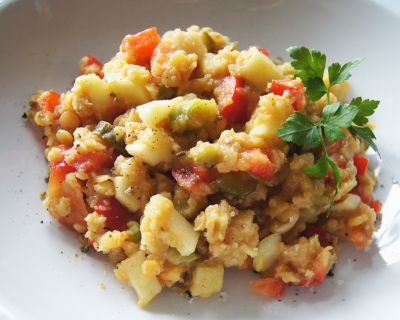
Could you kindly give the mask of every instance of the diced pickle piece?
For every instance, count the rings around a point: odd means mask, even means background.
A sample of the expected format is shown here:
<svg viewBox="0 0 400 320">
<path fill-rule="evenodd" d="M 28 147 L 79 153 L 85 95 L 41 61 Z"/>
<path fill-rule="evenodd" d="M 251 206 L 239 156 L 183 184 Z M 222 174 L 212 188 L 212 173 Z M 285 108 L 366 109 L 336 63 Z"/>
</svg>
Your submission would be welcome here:
<svg viewBox="0 0 400 320">
<path fill-rule="evenodd" d="M 241 198 L 250 194 L 256 190 L 257 184 L 258 182 L 248 174 L 243 172 L 229 172 L 231 173 L 221 174 L 216 181 L 217 182 L 217 186 L 220 191 L 228 196 Z"/>
</svg>

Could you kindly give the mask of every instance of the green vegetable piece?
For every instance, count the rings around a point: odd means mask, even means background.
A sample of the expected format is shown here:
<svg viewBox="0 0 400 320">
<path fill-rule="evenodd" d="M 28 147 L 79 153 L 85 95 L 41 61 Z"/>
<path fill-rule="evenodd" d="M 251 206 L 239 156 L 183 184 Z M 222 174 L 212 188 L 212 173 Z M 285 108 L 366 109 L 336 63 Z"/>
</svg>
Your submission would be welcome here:
<svg viewBox="0 0 400 320">
<path fill-rule="evenodd" d="M 243 172 L 231 172 L 229 173 L 221 174 L 216 181 L 216 183 L 218 190 L 228 196 L 237 198 L 241 198 L 246 196 L 252 193 L 256 190 L 258 182 L 248 174 Z"/>
<path fill-rule="evenodd" d="M 206 100 L 195 98 L 195 99 L 183 101 L 170 115 L 170 125 L 173 132 L 182 133 L 188 130 L 195 130 L 201 128 L 206 125 L 212 122 L 216 119 L 217 115 L 217 103 L 213 100 Z"/>
<path fill-rule="evenodd" d="M 199 255 L 195 253 L 193 253 L 188 256 L 183 256 L 174 248 L 169 248 L 167 252 L 167 260 L 173 264 L 176 265 L 185 264 L 189 264 L 194 261 L 198 259 L 199 259 Z"/>
<path fill-rule="evenodd" d="M 176 88 L 171 88 L 163 86 L 160 86 L 159 88 L 159 92 L 158 99 L 161 100 L 166 100 L 174 98 L 176 96 L 177 90 Z"/>
<path fill-rule="evenodd" d="M 129 230 L 132 234 L 131 237 L 131 241 L 134 242 L 139 242 L 141 239 L 140 226 L 138 222 L 134 221 L 130 223 L 132 224 L 131 225 L 129 229 Z"/>
<path fill-rule="evenodd" d="M 107 133 L 113 130 L 113 125 L 109 123 L 106 121 L 100 121 L 97 125 L 94 130 L 94 134 L 95 133 L 98 135 L 102 136 Z"/>
<path fill-rule="evenodd" d="M 206 167 L 211 167 L 213 166 L 219 162 L 222 156 L 220 149 L 218 145 L 207 142 L 206 142 L 199 144 L 192 148 L 189 152 L 189 157 L 193 159 L 195 162 L 199 162 L 203 163 Z"/>
<path fill-rule="evenodd" d="M 112 147 L 118 152 L 122 154 L 126 154 L 125 145 L 123 139 L 118 139 L 116 134 L 114 131 L 114 126 L 111 124 L 105 121 L 100 121 L 94 130 L 94 133 L 98 135 L 108 142 L 110 145 Z"/>
</svg>

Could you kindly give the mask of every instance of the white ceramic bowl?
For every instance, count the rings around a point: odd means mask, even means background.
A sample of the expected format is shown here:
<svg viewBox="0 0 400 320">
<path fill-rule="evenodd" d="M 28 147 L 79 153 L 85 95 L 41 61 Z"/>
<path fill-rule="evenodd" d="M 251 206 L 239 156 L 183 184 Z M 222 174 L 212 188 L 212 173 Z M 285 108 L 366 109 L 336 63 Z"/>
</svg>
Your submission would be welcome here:
<svg viewBox="0 0 400 320">
<path fill-rule="evenodd" d="M 294 1 L 281 0 L 221 1 L 194 0 L 156 1 L 80 1 L 37 0 L 12 2 L 0 0 L 0 131 L 1 146 L 0 169 L 1 173 L 0 250 L 0 319 L 162 319 L 191 317 L 195 319 L 375 319 L 399 319 L 397 307 L 400 295 L 400 217 L 400 186 L 392 182 L 400 178 L 400 148 L 398 143 L 400 47 L 398 34 L 400 30 L 399 5 L 394 1 L 386 1 L 384 5 L 394 5 L 394 9 L 386 9 L 379 4 L 361 0 L 349 1 L 312 0 Z M 242 49 L 251 44 L 259 44 L 271 50 L 273 54 L 287 58 L 285 50 L 290 45 L 301 44 L 322 50 L 331 59 L 343 62 L 360 55 L 366 59 L 354 72 L 352 80 L 354 94 L 382 100 L 376 119 L 378 143 L 382 156 L 377 194 L 384 204 L 382 226 L 376 235 L 377 241 L 368 252 L 345 248 L 335 270 L 335 276 L 314 289 L 289 289 L 281 302 L 269 301 L 250 292 L 247 281 L 254 276 L 249 272 L 227 271 L 223 289 L 228 294 L 207 300 L 197 299 L 190 303 L 167 290 L 145 310 L 137 308 L 134 290 L 122 287 L 113 276 L 111 266 L 98 256 L 81 254 L 75 237 L 48 217 L 40 202 L 39 193 L 45 189 L 46 164 L 42 154 L 39 132 L 25 123 L 21 117 L 32 93 L 39 89 L 67 90 L 77 74 L 77 63 L 82 55 L 92 54 L 104 61 L 114 54 L 123 36 L 156 25 L 161 31 L 193 24 L 210 26 L 239 41 Z"/>
</svg>

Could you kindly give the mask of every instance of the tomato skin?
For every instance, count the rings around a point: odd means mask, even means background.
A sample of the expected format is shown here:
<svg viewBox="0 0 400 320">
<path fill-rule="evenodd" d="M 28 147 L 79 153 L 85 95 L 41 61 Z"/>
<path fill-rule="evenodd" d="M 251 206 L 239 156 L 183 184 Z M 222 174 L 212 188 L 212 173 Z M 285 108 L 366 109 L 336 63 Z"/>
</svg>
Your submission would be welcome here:
<svg viewBox="0 0 400 320">
<path fill-rule="evenodd" d="M 252 46 L 249 48 L 254 47 L 257 49 L 263 54 L 268 57 L 270 56 L 270 51 L 260 46 Z"/>
<path fill-rule="evenodd" d="M 59 105 L 60 104 L 61 96 L 56 92 L 52 90 L 51 90 L 43 92 L 39 97 L 38 96 L 37 102 L 39 105 L 40 109 L 45 110 L 50 112 L 54 112 L 55 107 Z"/>
<path fill-rule="evenodd" d="M 51 163 L 50 166 L 49 186 L 48 188 L 49 196 L 50 196 L 57 193 L 61 190 L 61 185 L 64 180 L 66 175 L 70 173 L 75 172 L 75 168 L 69 165 L 63 160 L 62 161 L 55 163 Z"/>
<path fill-rule="evenodd" d="M 278 299 L 283 295 L 285 288 L 285 286 L 282 280 L 278 279 L 270 278 L 263 278 L 265 279 L 260 279 L 254 280 L 250 282 L 250 288 L 257 293 L 265 296 L 269 298 Z"/>
<path fill-rule="evenodd" d="M 245 86 L 245 82 L 242 78 L 231 76 L 229 76 L 224 78 L 220 85 L 218 87 L 215 92 L 220 92 L 216 97 L 220 108 L 220 115 L 227 119 L 229 123 L 243 123 L 247 121 L 250 117 L 249 110 L 249 103 L 247 93 Z"/>
<path fill-rule="evenodd" d="M 244 152 L 252 154 L 249 158 L 249 168 L 248 172 L 252 175 L 259 179 L 266 181 L 270 180 L 274 175 L 276 173 L 277 169 L 276 165 L 271 161 L 268 151 L 263 150 L 259 149 L 252 149 L 254 150 Z"/>
<path fill-rule="evenodd" d="M 102 71 L 103 67 L 103 64 L 97 59 L 93 56 L 91 55 L 87 55 L 83 57 L 82 57 L 79 64 L 81 74 L 87 74 L 94 73 L 98 75 L 101 79 L 104 76 Z"/>
<path fill-rule="evenodd" d="M 177 182 L 179 186 L 180 186 L 189 191 L 194 193 L 201 194 L 202 192 L 202 185 L 207 184 L 216 179 L 216 173 L 212 170 L 207 169 L 203 167 L 195 165 L 182 165 L 172 169 L 172 175 Z"/>
<path fill-rule="evenodd" d="M 131 212 L 125 207 L 114 197 L 107 197 L 102 199 L 101 199 L 95 207 L 95 209 L 98 213 L 106 218 L 106 227 L 111 230 L 116 230 L 120 231 L 125 230 L 129 221 L 134 220 L 135 215 Z"/>
<path fill-rule="evenodd" d="M 114 162 L 113 155 L 109 152 L 96 151 L 83 154 L 78 157 L 73 161 L 72 165 L 77 171 L 86 172 L 84 173 L 94 172 L 98 171 L 104 168 L 111 168 Z"/>
<path fill-rule="evenodd" d="M 356 166 L 357 170 L 357 175 L 362 175 L 366 174 L 368 167 L 369 160 L 364 156 L 361 156 L 356 154 L 354 157 L 354 165 Z"/>
<path fill-rule="evenodd" d="M 381 210 L 382 205 L 380 201 L 375 199 L 375 200 L 372 201 L 370 206 L 374 209 L 375 213 L 378 214 L 382 211 Z"/>
<path fill-rule="evenodd" d="M 295 110 L 299 111 L 303 111 L 305 103 L 304 96 L 305 89 L 303 83 L 298 78 L 294 80 L 272 80 L 270 89 L 272 93 L 282 96 L 286 90 L 294 97 L 294 101 L 292 105 Z"/>
<path fill-rule="evenodd" d="M 136 64 L 140 65 L 145 66 L 149 65 L 154 50 L 160 42 L 160 37 L 156 28 L 153 27 L 133 35 L 128 35 L 124 37 L 121 44 L 120 49 L 125 55 L 127 62 L 131 64 Z"/>
</svg>

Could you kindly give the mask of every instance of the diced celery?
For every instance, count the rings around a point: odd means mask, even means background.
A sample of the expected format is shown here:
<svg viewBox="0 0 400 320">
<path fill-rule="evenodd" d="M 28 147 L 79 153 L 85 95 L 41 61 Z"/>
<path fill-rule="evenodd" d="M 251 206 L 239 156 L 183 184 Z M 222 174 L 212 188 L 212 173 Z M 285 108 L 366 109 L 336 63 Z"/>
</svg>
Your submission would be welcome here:
<svg viewBox="0 0 400 320">
<path fill-rule="evenodd" d="M 94 133 L 98 135 L 108 142 L 117 152 L 122 153 L 126 153 L 125 148 L 124 138 L 122 137 L 118 137 L 115 131 L 114 130 L 114 126 L 111 124 L 105 121 L 100 121 L 97 125 L 94 130 Z"/>
<path fill-rule="evenodd" d="M 184 264 L 188 264 L 198 259 L 200 257 L 195 253 L 193 253 L 188 256 L 183 256 L 174 248 L 169 248 L 167 252 L 167 260 L 173 264 L 175 265 Z"/>
<path fill-rule="evenodd" d="M 181 105 L 177 106 L 175 110 L 171 113 L 170 118 L 170 122 L 171 128 L 173 132 L 182 133 L 189 130 L 195 130 L 201 128 L 206 125 L 215 121 L 217 114 L 217 103 L 213 100 L 205 100 L 196 98 L 191 100 L 184 100 Z"/>
<path fill-rule="evenodd" d="M 209 167 L 214 165 L 218 163 L 221 157 L 222 156 L 221 151 L 218 145 L 209 143 L 210 142 L 201 142 L 191 149 L 188 156 L 194 160 L 195 162 L 199 162 L 204 163 L 206 167 Z"/>
<path fill-rule="evenodd" d="M 139 223 L 135 221 L 131 222 L 130 223 L 129 231 L 133 234 L 131 236 L 131 240 L 132 242 L 136 242 L 140 241 L 141 238 L 140 227 Z"/>
</svg>

